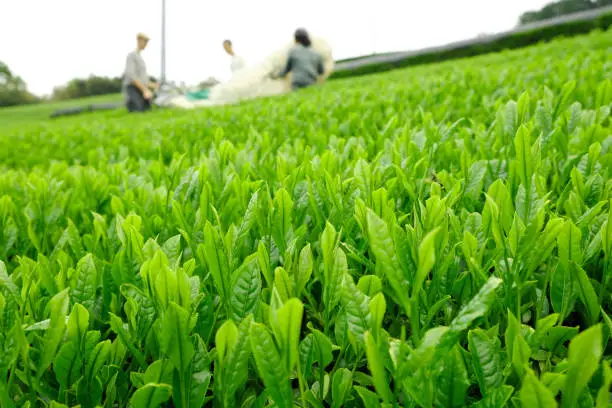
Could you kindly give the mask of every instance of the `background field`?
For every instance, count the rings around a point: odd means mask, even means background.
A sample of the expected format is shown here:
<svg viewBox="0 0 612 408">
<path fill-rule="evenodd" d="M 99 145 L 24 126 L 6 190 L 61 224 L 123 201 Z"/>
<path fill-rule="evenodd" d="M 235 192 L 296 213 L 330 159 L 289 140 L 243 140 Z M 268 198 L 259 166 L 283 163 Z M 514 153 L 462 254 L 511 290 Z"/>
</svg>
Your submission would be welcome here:
<svg viewBox="0 0 612 408">
<path fill-rule="evenodd" d="M 56 102 L 52 102 L 29 105 L 26 105 L 0 109 L 0 129 L 10 127 L 16 125 L 22 125 L 30 123 L 34 123 L 47 122 L 51 121 L 50 115 L 57 110 L 74 107 L 86 106 L 90 104 L 121 102 L 123 98 L 121 94 L 107 95 Z"/>
<path fill-rule="evenodd" d="M 117 112 L 39 122 L 26 120 L 0 129 L 0 327 L 0 401 L 3 406 L 95 406 L 350 407 L 605 407 L 611 402 L 612 224 L 612 131 L 611 32 L 595 32 L 590 35 L 554 41 L 534 47 L 349 79 L 340 79 L 290 95 L 195 111 L 166 110 L 137 115 Z"/>
</svg>

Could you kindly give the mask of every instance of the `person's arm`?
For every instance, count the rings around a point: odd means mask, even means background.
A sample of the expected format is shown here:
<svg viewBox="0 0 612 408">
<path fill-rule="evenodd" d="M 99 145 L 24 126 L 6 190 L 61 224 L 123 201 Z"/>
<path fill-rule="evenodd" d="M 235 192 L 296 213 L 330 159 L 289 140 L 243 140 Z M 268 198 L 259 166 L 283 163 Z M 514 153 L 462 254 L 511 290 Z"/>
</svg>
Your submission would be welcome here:
<svg viewBox="0 0 612 408">
<path fill-rule="evenodd" d="M 318 60 L 317 71 L 319 75 L 323 75 L 324 71 L 323 61 L 322 58 L 319 58 Z"/>
<path fill-rule="evenodd" d="M 278 75 L 278 77 L 283 78 L 292 70 L 292 63 L 293 59 L 291 55 L 290 55 L 288 59 L 287 63 L 283 71 L 281 71 Z"/>
<path fill-rule="evenodd" d="M 147 85 L 146 86 L 149 90 L 154 91 L 155 91 L 159 90 L 160 86 L 160 83 L 155 81 L 155 79 L 151 77 L 149 77 L 149 80 Z"/>
</svg>

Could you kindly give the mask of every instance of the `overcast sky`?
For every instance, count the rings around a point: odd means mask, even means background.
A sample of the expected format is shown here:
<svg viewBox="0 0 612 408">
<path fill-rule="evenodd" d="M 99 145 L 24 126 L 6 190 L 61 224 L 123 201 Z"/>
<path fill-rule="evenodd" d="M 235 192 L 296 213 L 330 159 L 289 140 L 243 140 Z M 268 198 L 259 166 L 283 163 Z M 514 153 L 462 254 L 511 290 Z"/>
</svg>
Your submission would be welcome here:
<svg viewBox="0 0 612 408">
<path fill-rule="evenodd" d="M 167 0 L 167 78 L 192 84 L 213 76 L 225 81 L 229 76 L 229 60 L 222 48 L 222 39 L 231 38 L 237 51 L 251 64 L 256 63 L 278 47 L 291 40 L 294 29 L 301 25 L 316 35 L 324 36 L 332 44 L 335 59 L 379 52 L 411 50 L 469 38 L 482 33 L 490 33 L 514 28 L 522 11 L 540 8 L 548 0 L 313 0 L 307 1 L 251 0 Z M 8 1 L 3 2 L 0 23 L 0 59 L 27 82 L 30 91 L 38 95 L 50 93 L 54 87 L 76 77 L 86 77 L 91 74 L 113 76 L 121 76 L 126 54 L 135 47 L 135 35 L 139 30 L 148 33 L 152 39 L 144 55 L 150 73 L 158 77 L 160 69 L 161 0 L 22 0 Z"/>
</svg>

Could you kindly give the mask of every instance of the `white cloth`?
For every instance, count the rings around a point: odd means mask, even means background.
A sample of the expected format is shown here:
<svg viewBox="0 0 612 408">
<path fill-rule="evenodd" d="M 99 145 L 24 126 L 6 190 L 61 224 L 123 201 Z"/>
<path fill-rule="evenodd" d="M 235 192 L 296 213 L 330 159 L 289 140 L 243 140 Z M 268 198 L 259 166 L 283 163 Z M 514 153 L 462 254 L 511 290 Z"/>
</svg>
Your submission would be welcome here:
<svg viewBox="0 0 612 408">
<path fill-rule="evenodd" d="M 245 68 L 246 68 L 246 61 L 241 57 L 237 55 L 233 55 L 231 59 L 231 64 L 230 66 L 232 74 L 233 75 Z"/>
<path fill-rule="evenodd" d="M 192 102 L 183 97 L 175 97 L 168 105 L 187 109 L 199 107 L 231 104 L 250 99 L 288 93 L 292 91 L 291 84 L 291 74 L 279 79 L 271 79 L 269 74 L 275 74 L 279 72 L 285 67 L 290 49 L 294 46 L 294 42 L 290 42 L 270 55 L 262 62 L 239 71 L 227 82 L 216 85 L 211 88 L 208 100 Z M 324 73 L 320 78 L 319 82 L 325 81 L 333 71 L 335 65 L 330 45 L 324 39 L 312 36 L 312 48 L 323 57 Z"/>
<path fill-rule="evenodd" d="M 287 61 L 289 51 L 295 44 L 291 42 L 270 55 L 261 63 L 238 72 L 230 81 L 212 87 L 210 91 L 209 100 L 214 105 L 234 103 L 242 100 L 287 93 L 291 91 L 291 74 L 284 78 L 274 79 L 269 78 L 270 74 L 276 74 L 284 68 Z M 326 80 L 332 72 L 334 67 L 334 61 L 330 45 L 323 38 L 312 37 L 312 48 L 323 57 L 324 73 L 320 78 L 320 82 Z"/>
</svg>

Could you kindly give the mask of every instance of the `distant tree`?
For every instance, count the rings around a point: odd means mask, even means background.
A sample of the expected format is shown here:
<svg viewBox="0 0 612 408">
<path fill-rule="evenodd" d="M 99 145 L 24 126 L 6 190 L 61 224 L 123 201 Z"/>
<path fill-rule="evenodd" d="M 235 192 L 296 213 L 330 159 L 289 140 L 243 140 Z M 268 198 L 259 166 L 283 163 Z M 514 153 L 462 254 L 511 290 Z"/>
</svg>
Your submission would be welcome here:
<svg viewBox="0 0 612 408">
<path fill-rule="evenodd" d="M 77 78 L 70 81 L 65 85 L 54 88 L 52 95 L 52 99 L 57 100 L 75 99 L 85 97 L 117 93 L 121 91 L 122 83 L 122 77 L 113 77 L 115 78 L 91 75 L 90 77 L 85 79 Z"/>
<path fill-rule="evenodd" d="M 19 76 L 14 74 L 5 62 L 0 61 L 0 107 L 17 106 L 15 105 L 29 104 L 39 102 L 39 99 L 28 91 L 25 81 Z"/>
<path fill-rule="evenodd" d="M 526 12 L 521 15 L 519 21 L 521 25 L 549 19 L 566 15 L 578 12 L 590 10 L 606 6 L 612 5 L 612 0 L 557 0 L 546 5 L 539 10 Z"/>
</svg>

